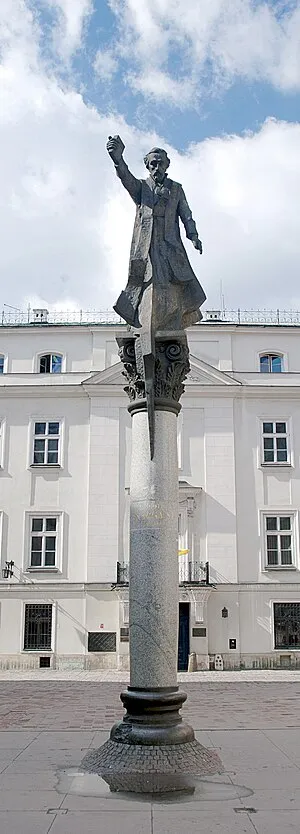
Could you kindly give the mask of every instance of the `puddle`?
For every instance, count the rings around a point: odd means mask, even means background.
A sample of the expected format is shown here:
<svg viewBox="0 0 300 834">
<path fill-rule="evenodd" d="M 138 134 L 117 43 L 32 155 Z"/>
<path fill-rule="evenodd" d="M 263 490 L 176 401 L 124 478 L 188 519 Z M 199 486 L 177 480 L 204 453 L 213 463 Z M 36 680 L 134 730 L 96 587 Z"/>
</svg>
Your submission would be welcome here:
<svg viewBox="0 0 300 834">
<path fill-rule="evenodd" d="M 74 769 L 59 770 L 58 775 L 58 783 L 55 789 L 60 793 L 66 793 L 89 797 L 98 797 L 104 799 L 117 799 L 121 802 L 125 800 L 160 803 L 173 803 L 210 801 L 214 802 L 239 799 L 253 795 L 253 791 L 245 786 L 231 784 L 225 781 L 219 781 L 187 774 L 185 776 L 173 774 L 125 774 L 113 775 L 105 774 L 105 779 L 96 774 Z"/>
</svg>

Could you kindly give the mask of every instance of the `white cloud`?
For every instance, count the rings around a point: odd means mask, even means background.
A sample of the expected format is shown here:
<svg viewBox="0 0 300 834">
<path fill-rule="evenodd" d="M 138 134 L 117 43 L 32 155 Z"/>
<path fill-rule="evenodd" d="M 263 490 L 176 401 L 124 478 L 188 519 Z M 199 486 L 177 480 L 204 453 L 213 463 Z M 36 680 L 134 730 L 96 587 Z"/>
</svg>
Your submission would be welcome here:
<svg viewBox="0 0 300 834">
<path fill-rule="evenodd" d="M 54 31 L 54 43 L 58 52 L 63 59 L 68 60 L 81 45 L 82 34 L 84 25 L 87 19 L 91 15 L 93 8 L 92 0 L 45 0 L 49 7 L 53 8 L 57 13 L 57 22 Z"/>
<path fill-rule="evenodd" d="M 110 307 L 126 280 L 134 207 L 116 176 L 105 149 L 107 135 L 119 133 L 126 143 L 126 159 L 138 177 L 143 175 L 143 155 L 152 145 L 164 143 L 162 137 L 136 130 L 119 117 L 106 117 L 87 105 L 76 91 L 63 90 L 53 76 L 48 76 L 39 56 L 39 33 L 24 1 L 4 0 L 1 13 L 5 28 L 1 43 L 2 61 L 0 68 L 3 102 L 0 113 L 1 145 L 0 166 L 0 226 L 1 230 L 0 273 L 3 302 L 23 308 L 28 299 L 42 299 L 43 305 L 103 308 Z M 300 231 L 299 201 L 300 185 L 299 126 L 270 120 L 255 134 L 212 139 L 193 145 L 183 155 L 167 144 L 171 162 L 170 175 L 182 182 L 203 240 L 204 252 L 202 258 L 187 241 L 188 253 L 207 294 L 209 307 L 217 304 L 221 279 L 227 306 L 300 306 L 299 279 Z"/>
<path fill-rule="evenodd" d="M 118 22 L 120 34 L 119 49 L 127 57 L 130 68 L 128 77 L 133 87 L 148 96 L 159 99 L 163 96 L 174 104 L 173 85 L 178 88 L 180 105 L 190 105 L 192 99 L 223 86 L 228 86 L 238 77 L 249 81 L 260 80 L 269 82 L 282 91 L 300 90 L 300 9 L 299 0 L 288 0 L 284 3 L 270 3 L 265 0 L 200 0 L 152 0 L 111 0 L 110 4 Z"/>
<path fill-rule="evenodd" d="M 99 49 L 97 52 L 94 63 L 94 69 L 96 74 L 101 81 L 111 81 L 116 72 L 118 68 L 118 61 L 114 53 L 113 49 Z"/>
</svg>

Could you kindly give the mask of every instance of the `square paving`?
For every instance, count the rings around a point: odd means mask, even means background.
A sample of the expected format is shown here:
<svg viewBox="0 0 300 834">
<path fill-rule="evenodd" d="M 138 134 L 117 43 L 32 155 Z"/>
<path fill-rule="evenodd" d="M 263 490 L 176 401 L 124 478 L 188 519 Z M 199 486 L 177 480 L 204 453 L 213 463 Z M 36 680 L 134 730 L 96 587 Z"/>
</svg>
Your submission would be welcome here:
<svg viewBox="0 0 300 834">
<path fill-rule="evenodd" d="M 202 780 L 201 788 L 191 795 L 172 802 L 161 796 L 152 801 L 145 798 L 111 793 L 107 785 L 101 793 L 81 774 L 80 764 L 87 751 L 101 745 L 107 738 L 112 723 L 123 715 L 119 695 L 123 686 L 118 682 L 79 680 L 56 680 L 49 675 L 43 680 L 0 680 L 0 834 L 83 834 L 171 834 L 194 833 L 219 834 L 300 834 L 300 680 L 261 680 L 215 680 L 207 678 L 182 684 L 189 697 L 183 713 L 192 724 L 201 743 L 218 751 L 226 773 Z"/>
</svg>

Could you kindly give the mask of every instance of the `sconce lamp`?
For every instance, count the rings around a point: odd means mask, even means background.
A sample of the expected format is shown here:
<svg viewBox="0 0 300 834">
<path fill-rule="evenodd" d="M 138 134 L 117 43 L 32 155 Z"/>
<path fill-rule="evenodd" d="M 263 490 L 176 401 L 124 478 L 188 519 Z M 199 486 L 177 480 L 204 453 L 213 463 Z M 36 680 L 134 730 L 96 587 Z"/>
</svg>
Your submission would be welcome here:
<svg viewBox="0 0 300 834">
<path fill-rule="evenodd" d="M 228 609 L 224 606 L 222 610 L 222 618 L 228 618 Z"/>
<path fill-rule="evenodd" d="M 5 579 L 11 578 L 14 574 L 13 569 L 14 565 L 14 561 L 7 561 L 5 562 L 5 566 L 2 570 L 2 577 Z"/>
</svg>

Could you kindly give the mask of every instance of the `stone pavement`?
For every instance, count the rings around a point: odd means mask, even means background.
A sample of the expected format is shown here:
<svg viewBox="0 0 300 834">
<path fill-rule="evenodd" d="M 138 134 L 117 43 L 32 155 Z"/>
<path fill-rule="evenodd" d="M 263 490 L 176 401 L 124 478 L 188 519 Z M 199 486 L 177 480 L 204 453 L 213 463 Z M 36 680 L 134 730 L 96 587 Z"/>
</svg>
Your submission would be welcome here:
<svg viewBox="0 0 300 834">
<path fill-rule="evenodd" d="M 225 774 L 207 778 L 197 785 L 194 795 L 182 797 L 174 803 L 162 797 L 152 801 L 130 795 L 123 796 L 110 793 L 108 787 L 87 774 L 80 774 L 80 763 L 88 750 L 97 747 L 106 740 L 110 726 L 123 713 L 119 701 L 120 684 L 116 681 L 60 680 L 48 674 L 41 679 L 0 680 L 0 834 L 83 834 L 151 834 L 265 834 L 300 834 L 300 677 L 287 673 L 281 678 L 275 672 L 271 680 L 234 678 L 217 680 L 211 676 L 185 683 L 189 701 L 184 709 L 185 717 L 192 722 L 200 742 L 217 750 L 225 768 Z"/>
</svg>

